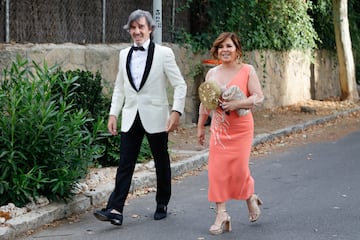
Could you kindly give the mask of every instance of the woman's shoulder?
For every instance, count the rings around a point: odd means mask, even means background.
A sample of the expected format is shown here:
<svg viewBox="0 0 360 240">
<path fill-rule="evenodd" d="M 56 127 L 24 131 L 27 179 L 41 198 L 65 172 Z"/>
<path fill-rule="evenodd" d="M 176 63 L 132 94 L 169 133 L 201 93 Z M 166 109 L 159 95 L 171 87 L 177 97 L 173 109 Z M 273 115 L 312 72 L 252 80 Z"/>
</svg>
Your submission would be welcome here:
<svg viewBox="0 0 360 240">
<path fill-rule="evenodd" d="M 215 75 L 215 74 L 218 70 L 219 69 L 219 65 L 216 66 L 211 68 L 207 71 L 206 77 L 207 75 L 206 80 L 213 79 L 214 79 Z"/>
<path fill-rule="evenodd" d="M 249 74 L 255 73 L 255 69 L 254 66 L 248 63 L 243 63 L 243 67 L 246 69 Z"/>
<path fill-rule="evenodd" d="M 217 65 L 211 68 L 210 68 L 208 72 L 214 73 L 218 71 L 221 71 L 221 64 L 219 65 Z"/>
<path fill-rule="evenodd" d="M 243 63 L 244 65 L 245 66 L 251 70 L 255 70 L 255 67 L 251 64 L 247 63 Z"/>
<path fill-rule="evenodd" d="M 213 73 L 211 72 L 217 71 L 217 70 L 219 66 L 217 65 L 218 66 L 211 67 L 208 71 L 208 73 Z"/>
</svg>

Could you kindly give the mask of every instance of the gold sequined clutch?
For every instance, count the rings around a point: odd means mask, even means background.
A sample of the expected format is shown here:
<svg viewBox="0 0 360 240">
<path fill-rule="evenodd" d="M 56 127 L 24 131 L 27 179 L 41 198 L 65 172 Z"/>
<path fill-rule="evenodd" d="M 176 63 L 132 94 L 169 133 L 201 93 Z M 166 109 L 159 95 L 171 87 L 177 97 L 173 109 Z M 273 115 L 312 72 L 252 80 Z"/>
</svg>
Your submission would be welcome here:
<svg viewBox="0 0 360 240">
<path fill-rule="evenodd" d="M 206 108 L 210 110 L 213 110 L 217 108 L 219 104 L 219 99 L 221 95 L 221 89 L 219 85 L 214 81 L 212 80 L 211 80 L 201 83 L 198 89 L 199 97 L 201 102 L 205 107 Z"/>
</svg>

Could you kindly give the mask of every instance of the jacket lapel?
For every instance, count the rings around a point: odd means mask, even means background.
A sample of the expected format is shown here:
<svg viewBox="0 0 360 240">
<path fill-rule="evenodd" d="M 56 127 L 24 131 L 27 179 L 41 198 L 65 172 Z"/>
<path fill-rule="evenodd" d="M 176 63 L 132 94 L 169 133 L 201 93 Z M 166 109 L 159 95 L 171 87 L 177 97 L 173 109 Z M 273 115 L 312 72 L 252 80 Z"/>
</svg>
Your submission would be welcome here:
<svg viewBox="0 0 360 240">
<path fill-rule="evenodd" d="M 146 81 L 150 71 L 152 65 L 153 59 L 154 54 L 155 44 L 151 41 L 149 45 L 148 54 L 146 62 L 145 70 L 143 75 L 142 80 L 140 85 L 139 90 L 142 88 Z"/>
<path fill-rule="evenodd" d="M 129 81 L 134 90 L 139 91 L 137 90 L 132 77 L 130 69 L 130 62 L 133 51 L 133 48 L 130 48 L 128 55 L 127 54 L 126 69 Z"/>
</svg>

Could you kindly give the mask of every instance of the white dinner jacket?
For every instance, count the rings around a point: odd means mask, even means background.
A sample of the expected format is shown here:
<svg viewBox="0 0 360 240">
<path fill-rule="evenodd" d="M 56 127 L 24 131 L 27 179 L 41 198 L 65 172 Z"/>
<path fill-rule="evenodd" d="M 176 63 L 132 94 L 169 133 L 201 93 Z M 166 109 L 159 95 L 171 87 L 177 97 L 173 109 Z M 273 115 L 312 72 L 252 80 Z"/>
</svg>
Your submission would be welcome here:
<svg viewBox="0 0 360 240">
<path fill-rule="evenodd" d="M 174 110 L 183 113 L 187 88 L 186 84 L 176 63 L 174 54 L 171 48 L 163 46 L 150 42 L 144 75 L 138 91 L 132 81 L 129 64 L 130 60 L 131 47 L 121 50 L 119 56 L 119 62 L 118 71 L 115 84 L 110 111 L 110 115 L 114 115 L 118 117 L 121 111 L 121 131 L 126 132 L 130 129 L 138 111 L 144 129 L 149 133 L 156 133 L 166 131 L 166 124 L 169 117 L 168 86 L 168 82 L 174 89 L 172 108 Z"/>
</svg>

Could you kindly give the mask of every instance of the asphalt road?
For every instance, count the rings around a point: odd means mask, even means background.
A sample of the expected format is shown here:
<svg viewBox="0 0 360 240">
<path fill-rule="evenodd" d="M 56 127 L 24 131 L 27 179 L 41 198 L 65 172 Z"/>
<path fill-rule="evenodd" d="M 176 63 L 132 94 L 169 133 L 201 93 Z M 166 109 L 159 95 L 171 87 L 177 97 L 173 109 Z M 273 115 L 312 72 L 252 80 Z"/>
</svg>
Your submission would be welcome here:
<svg viewBox="0 0 360 240">
<path fill-rule="evenodd" d="M 207 171 L 200 172 L 199 175 L 186 177 L 173 185 L 173 194 L 169 207 L 169 214 L 165 220 L 154 221 L 152 217 L 155 207 L 154 193 L 132 200 L 125 210 L 125 216 L 123 226 L 119 227 L 114 226 L 109 223 L 96 220 L 91 212 L 81 215 L 78 221 L 65 223 L 55 227 L 51 227 L 27 237 L 26 239 L 62 239 L 103 239 L 139 240 L 148 239 L 165 240 L 172 239 L 197 240 L 209 239 L 280 240 L 360 240 L 360 130 L 336 141 L 305 145 L 288 150 L 282 153 L 272 154 L 253 160 L 251 166 L 252 172 L 256 182 L 256 191 L 264 202 L 261 219 L 255 223 L 247 222 L 248 214 L 246 205 L 244 201 L 229 201 L 228 206 L 228 211 L 232 218 L 233 231 L 219 236 L 213 236 L 208 233 L 209 226 L 213 223 L 215 215 L 212 204 L 207 201 Z"/>
</svg>

